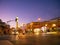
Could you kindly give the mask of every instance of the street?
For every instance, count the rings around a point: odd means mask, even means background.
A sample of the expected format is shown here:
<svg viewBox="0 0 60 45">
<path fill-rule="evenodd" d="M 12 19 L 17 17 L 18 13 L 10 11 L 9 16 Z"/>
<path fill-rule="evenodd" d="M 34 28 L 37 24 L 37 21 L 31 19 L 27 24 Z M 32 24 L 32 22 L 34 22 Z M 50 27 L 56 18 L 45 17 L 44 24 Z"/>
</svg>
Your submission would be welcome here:
<svg viewBox="0 0 60 45">
<path fill-rule="evenodd" d="M 13 44 L 14 45 L 60 45 L 60 35 L 56 34 L 48 34 L 43 33 L 39 34 L 28 34 L 22 35 L 24 34 L 14 35 L 6 35 L 0 36 L 0 41 L 3 40 L 7 40 Z"/>
</svg>

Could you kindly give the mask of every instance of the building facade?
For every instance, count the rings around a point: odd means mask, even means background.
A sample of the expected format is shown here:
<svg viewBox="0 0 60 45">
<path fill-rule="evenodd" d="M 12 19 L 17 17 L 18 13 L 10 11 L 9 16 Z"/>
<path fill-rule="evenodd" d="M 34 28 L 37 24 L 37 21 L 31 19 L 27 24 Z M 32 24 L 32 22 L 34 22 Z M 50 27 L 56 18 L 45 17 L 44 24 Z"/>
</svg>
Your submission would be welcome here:
<svg viewBox="0 0 60 45">
<path fill-rule="evenodd" d="M 60 17 L 56 18 L 55 18 L 48 21 L 38 22 L 32 22 L 27 24 L 27 29 L 31 29 L 34 30 L 36 28 L 40 28 L 44 26 L 48 27 L 50 29 L 56 28 L 60 28 Z"/>
</svg>

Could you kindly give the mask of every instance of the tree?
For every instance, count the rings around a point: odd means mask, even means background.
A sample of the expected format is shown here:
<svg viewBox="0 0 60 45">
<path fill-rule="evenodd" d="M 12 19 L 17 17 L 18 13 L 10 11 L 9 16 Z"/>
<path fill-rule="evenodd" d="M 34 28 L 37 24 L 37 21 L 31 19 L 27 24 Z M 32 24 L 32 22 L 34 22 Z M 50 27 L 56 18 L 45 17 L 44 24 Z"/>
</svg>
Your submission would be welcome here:
<svg viewBox="0 0 60 45">
<path fill-rule="evenodd" d="M 2 33 L 4 34 L 8 34 L 9 33 L 10 25 L 7 24 L 0 19 L 0 31 L 4 32 Z"/>
</svg>

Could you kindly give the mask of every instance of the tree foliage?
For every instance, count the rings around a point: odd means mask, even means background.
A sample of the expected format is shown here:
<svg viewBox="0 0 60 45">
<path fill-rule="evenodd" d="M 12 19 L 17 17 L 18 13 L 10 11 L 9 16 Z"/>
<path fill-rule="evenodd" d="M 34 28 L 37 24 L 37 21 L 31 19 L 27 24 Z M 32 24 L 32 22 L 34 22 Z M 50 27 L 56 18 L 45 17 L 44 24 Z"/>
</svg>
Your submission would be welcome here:
<svg viewBox="0 0 60 45">
<path fill-rule="evenodd" d="M 5 32 L 7 34 L 10 28 L 10 25 L 7 24 L 0 19 L 0 31 L 2 31 L 4 35 Z"/>
</svg>

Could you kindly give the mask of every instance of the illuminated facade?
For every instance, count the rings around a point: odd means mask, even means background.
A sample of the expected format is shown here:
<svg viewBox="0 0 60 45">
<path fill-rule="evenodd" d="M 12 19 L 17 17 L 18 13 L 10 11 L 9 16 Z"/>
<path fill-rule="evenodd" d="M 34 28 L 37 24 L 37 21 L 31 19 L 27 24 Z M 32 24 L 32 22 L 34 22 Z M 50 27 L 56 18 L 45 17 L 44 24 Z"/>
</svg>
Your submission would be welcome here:
<svg viewBox="0 0 60 45">
<path fill-rule="evenodd" d="M 49 28 L 53 28 L 54 27 L 58 28 L 59 27 L 60 29 L 60 16 L 59 18 L 55 18 L 48 21 L 40 22 L 32 22 L 28 24 L 27 29 L 31 29 L 40 28 L 44 26 L 48 27 Z"/>
</svg>

